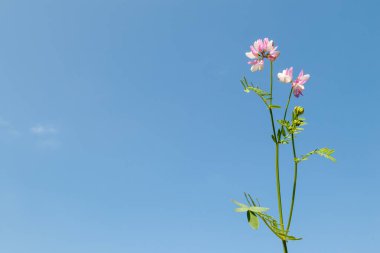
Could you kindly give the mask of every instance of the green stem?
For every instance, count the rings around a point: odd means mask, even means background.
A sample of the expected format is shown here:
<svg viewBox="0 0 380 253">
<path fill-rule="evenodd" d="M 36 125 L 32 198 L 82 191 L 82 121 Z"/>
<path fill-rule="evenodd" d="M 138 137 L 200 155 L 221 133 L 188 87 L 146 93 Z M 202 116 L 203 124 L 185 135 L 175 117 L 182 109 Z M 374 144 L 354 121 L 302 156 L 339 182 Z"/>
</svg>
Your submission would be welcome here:
<svg viewBox="0 0 380 253">
<path fill-rule="evenodd" d="M 273 91 L 273 64 L 274 63 L 270 62 L 270 105 L 272 105 Z M 274 138 L 276 143 L 278 142 L 276 134 L 276 131 L 274 123 L 274 118 L 272 110 L 273 109 L 269 107 L 270 114 L 272 127 L 273 133 Z"/>
<path fill-rule="evenodd" d="M 293 91 L 293 87 L 292 87 L 289 94 L 287 103 L 286 108 L 284 114 L 283 120 L 285 120 L 287 115 L 288 108 L 290 103 L 291 97 Z"/>
<path fill-rule="evenodd" d="M 281 191 L 280 183 L 279 162 L 279 139 L 277 139 L 276 132 L 274 124 L 274 120 L 273 113 L 271 108 L 269 108 L 270 112 L 273 134 L 276 145 L 275 154 L 275 158 L 276 178 L 276 184 L 277 192 L 278 206 L 279 216 L 282 229 L 283 230 L 284 230 L 284 226 L 282 210 Z M 270 105 L 272 105 L 273 93 L 273 63 L 271 60 L 270 65 Z M 284 253 L 288 253 L 287 249 L 287 245 L 285 240 L 282 240 L 283 247 Z"/>
<path fill-rule="evenodd" d="M 273 91 L 272 93 L 273 89 L 272 90 L 273 82 L 273 63 L 274 62 L 270 61 L 270 96 L 271 94 L 270 99 L 270 105 L 272 105 Z"/>
<path fill-rule="evenodd" d="M 280 183 L 279 164 L 279 145 L 280 144 L 276 143 L 276 151 L 275 155 L 276 155 L 275 159 L 276 175 L 276 182 L 278 205 L 278 210 L 279 214 L 280 222 L 282 229 L 283 230 L 284 230 L 284 226 L 282 210 L 281 191 Z"/>
<path fill-rule="evenodd" d="M 284 253 L 288 253 L 287 246 L 287 242 L 284 240 L 282 240 L 283 245 Z"/>
<path fill-rule="evenodd" d="M 292 87 L 289 94 L 288 99 L 285 110 L 283 120 L 284 122 L 286 119 L 287 113 L 290 102 L 293 89 L 293 87 Z M 284 126 L 282 126 L 281 129 L 281 133 L 282 133 Z M 281 136 L 280 136 L 278 141 L 281 141 Z"/>
<path fill-rule="evenodd" d="M 292 195 L 292 199 L 289 216 L 286 232 L 287 234 L 289 231 L 289 230 L 291 223 L 293 211 L 295 199 L 297 182 L 298 167 L 298 163 L 296 160 L 297 156 L 296 155 L 295 143 L 294 138 L 294 134 L 292 134 L 291 137 L 292 142 L 292 146 L 294 162 L 294 178 Z"/>
<path fill-rule="evenodd" d="M 274 123 L 274 119 L 272 110 L 271 108 L 269 109 L 270 113 L 271 121 L 273 133 L 274 139 L 277 144 L 279 140 L 277 139 L 275 126 Z"/>
</svg>

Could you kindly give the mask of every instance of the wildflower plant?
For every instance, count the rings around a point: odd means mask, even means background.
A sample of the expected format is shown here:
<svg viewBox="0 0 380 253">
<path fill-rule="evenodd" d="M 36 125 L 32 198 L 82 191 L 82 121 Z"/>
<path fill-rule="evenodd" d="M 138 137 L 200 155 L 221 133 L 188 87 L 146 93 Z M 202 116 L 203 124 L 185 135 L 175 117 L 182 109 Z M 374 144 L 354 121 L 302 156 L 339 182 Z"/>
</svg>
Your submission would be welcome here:
<svg viewBox="0 0 380 253">
<path fill-rule="evenodd" d="M 282 118 L 275 120 L 273 110 L 281 110 L 281 106 L 273 104 L 273 66 L 280 53 L 272 40 L 266 38 L 256 40 L 250 47 L 250 51 L 245 54 L 250 60 L 248 63 L 251 67 L 252 72 L 260 71 L 264 68 L 265 60 L 268 60 L 270 65 L 270 79 L 269 92 L 259 88 L 248 82 L 245 77 L 241 80 L 245 93 L 253 92 L 261 99 L 269 113 L 272 133 L 271 137 L 275 146 L 275 165 L 276 185 L 278 212 L 278 219 L 267 214 L 268 208 L 264 207 L 248 193 L 243 193 L 248 204 L 244 204 L 234 200 L 232 201 L 238 206 L 234 211 L 246 214 L 249 225 L 254 229 L 258 229 L 260 220 L 264 223 L 275 236 L 281 240 L 284 253 L 288 253 L 287 242 L 302 239 L 291 234 L 290 230 L 293 214 L 296 192 L 298 169 L 299 164 L 307 159 L 312 155 L 316 154 L 335 162 L 335 158 L 332 155 L 335 150 L 327 148 L 319 148 L 300 156 L 297 156 L 296 149 L 296 136 L 301 133 L 306 122 L 303 116 L 305 111 L 303 107 L 296 105 L 291 112 L 287 113 L 292 98 L 292 94 L 297 98 L 303 95 L 304 87 L 310 78 L 310 75 L 301 70 L 298 76 L 294 79 L 293 76 L 293 67 L 290 67 L 277 74 L 278 80 L 283 83 L 291 84 L 289 94 Z M 293 156 L 292 161 L 294 169 L 294 176 L 289 215 L 286 221 L 283 215 L 280 175 L 279 157 L 280 145 L 290 144 Z"/>
</svg>

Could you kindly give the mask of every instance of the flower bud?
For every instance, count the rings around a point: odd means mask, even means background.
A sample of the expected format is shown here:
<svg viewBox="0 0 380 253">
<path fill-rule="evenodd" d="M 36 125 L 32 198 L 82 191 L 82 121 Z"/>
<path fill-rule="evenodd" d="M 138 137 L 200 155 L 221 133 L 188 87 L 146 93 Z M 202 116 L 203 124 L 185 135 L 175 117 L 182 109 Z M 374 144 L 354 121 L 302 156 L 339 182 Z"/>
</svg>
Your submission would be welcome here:
<svg viewBox="0 0 380 253">
<path fill-rule="evenodd" d="M 295 126 L 299 126 L 303 124 L 303 121 L 299 119 L 295 119 L 293 122 L 293 123 Z"/>
<path fill-rule="evenodd" d="M 298 116 L 303 114 L 304 112 L 304 108 L 300 106 L 296 106 L 294 109 L 295 116 L 296 114 Z"/>
</svg>

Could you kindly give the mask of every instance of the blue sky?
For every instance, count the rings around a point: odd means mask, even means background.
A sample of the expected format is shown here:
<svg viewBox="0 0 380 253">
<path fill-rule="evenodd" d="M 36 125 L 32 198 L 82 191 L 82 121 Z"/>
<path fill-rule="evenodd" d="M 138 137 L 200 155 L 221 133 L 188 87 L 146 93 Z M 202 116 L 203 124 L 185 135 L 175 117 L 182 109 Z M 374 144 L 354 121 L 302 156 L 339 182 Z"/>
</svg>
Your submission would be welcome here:
<svg viewBox="0 0 380 253">
<path fill-rule="evenodd" d="M 258 86 L 267 87 L 268 64 L 262 73 L 251 73 L 244 54 L 254 40 L 267 36 L 275 40 L 281 53 L 274 66 L 276 72 L 293 65 L 297 72 L 302 68 L 312 76 L 306 87 L 303 97 L 292 101 L 305 107 L 308 124 L 304 133 L 299 136 L 298 153 L 305 153 L 317 147 L 329 146 L 336 149 L 337 164 L 315 157 L 300 165 L 298 191 L 292 228 L 293 235 L 304 237 L 302 241 L 289 243 L 289 252 L 328 253 L 374 252 L 378 249 L 380 218 L 378 149 L 380 124 L 378 109 L 379 32 L 378 3 L 374 1 L 160 1 L 126 1 L 120 0 L 98 1 L 72 0 L 58 1 L 3 1 L 0 6 L 0 251 L 6 253 L 104 253 L 132 252 L 136 253 L 281 252 L 281 244 L 263 225 L 257 232 L 250 229 L 243 216 L 233 212 L 232 198 L 243 201 L 243 191 L 249 192 L 271 209 L 270 214 L 277 215 L 272 146 L 268 114 L 256 96 L 244 93 L 239 80 L 244 75 Z M 292 169 L 289 145 L 281 148 L 283 200 L 287 211 L 289 206 Z M 276 103 L 283 104 L 289 87 L 276 81 L 274 94 Z"/>
</svg>

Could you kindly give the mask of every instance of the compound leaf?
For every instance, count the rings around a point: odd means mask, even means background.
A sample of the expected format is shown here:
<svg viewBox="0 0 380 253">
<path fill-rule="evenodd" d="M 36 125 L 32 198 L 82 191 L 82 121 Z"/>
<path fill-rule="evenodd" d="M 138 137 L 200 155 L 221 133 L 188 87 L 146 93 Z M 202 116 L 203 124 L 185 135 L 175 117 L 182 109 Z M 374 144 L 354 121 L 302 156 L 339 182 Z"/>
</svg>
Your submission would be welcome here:
<svg viewBox="0 0 380 253">
<path fill-rule="evenodd" d="M 248 222 L 251 227 L 252 228 L 256 230 L 259 228 L 259 220 L 257 216 L 254 212 L 250 211 L 248 211 L 247 214 L 247 218 Z"/>
<path fill-rule="evenodd" d="M 331 155 L 336 151 L 332 149 L 330 149 L 325 147 L 325 148 L 316 149 L 306 154 L 301 156 L 300 158 L 296 158 L 296 162 L 300 163 L 299 162 L 307 160 L 311 155 L 317 154 L 330 160 L 334 162 L 337 160 Z"/>
</svg>

